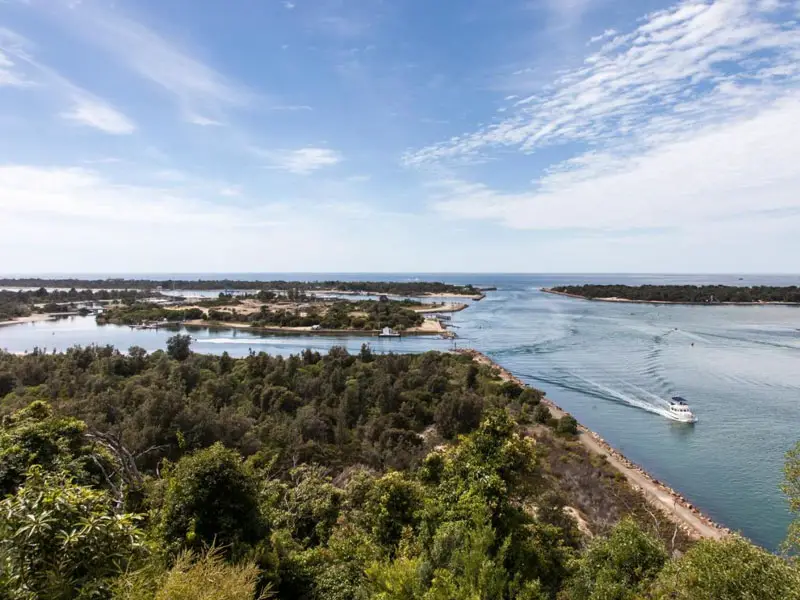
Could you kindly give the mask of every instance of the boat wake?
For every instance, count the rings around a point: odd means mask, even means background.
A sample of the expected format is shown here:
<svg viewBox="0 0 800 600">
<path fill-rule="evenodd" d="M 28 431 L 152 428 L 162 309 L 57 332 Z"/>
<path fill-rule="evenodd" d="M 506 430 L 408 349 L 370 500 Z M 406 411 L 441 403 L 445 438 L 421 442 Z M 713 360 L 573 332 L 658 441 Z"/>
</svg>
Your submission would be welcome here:
<svg viewBox="0 0 800 600">
<path fill-rule="evenodd" d="M 216 338 L 196 338 L 196 343 L 205 344 L 226 344 L 249 345 L 298 345 L 298 342 L 289 337 L 283 338 L 279 336 L 273 337 L 247 337 L 241 338 L 230 337 Z"/>
<path fill-rule="evenodd" d="M 681 422 L 669 411 L 669 401 L 653 393 L 630 382 L 619 381 L 617 386 L 613 387 L 573 373 L 564 373 L 562 377 L 555 378 L 538 376 L 526 376 L 531 379 L 573 391 L 602 400 L 619 403 L 661 416 L 672 421 Z"/>
<path fill-rule="evenodd" d="M 669 402 L 657 395 L 629 382 L 619 382 L 632 391 L 628 392 L 614 389 L 600 383 L 583 378 L 582 379 L 589 385 L 599 390 L 610 399 L 624 403 L 628 405 L 651 413 L 656 414 L 673 421 L 681 421 L 669 412 Z"/>
</svg>

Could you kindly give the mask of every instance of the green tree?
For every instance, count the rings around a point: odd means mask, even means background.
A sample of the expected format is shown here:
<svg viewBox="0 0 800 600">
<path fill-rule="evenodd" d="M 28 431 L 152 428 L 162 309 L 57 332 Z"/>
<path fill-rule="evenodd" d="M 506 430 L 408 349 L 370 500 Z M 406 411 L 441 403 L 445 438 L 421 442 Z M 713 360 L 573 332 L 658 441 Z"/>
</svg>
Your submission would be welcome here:
<svg viewBox="0 0 800 600">
<path fill-rule="evenodd" d="M 439 600 L 479 598 L 483 599 L 506 598 L 544 599 L 539 582 L 534 579 L 526 581 L 528 574 L 516 573 L 509 568 L 513 563 L 510 556 L 514 551 L 514 539 L 508 538 L 504 541 L 498 540 L 496 532 L 490 523 L 488 515 L 478 512 L 473 521 L 445 522 L 437 531 L 431 545 L 429 559 L 434 570 L 429 588 L 424 596 L 424 600 Z"/>
<path fill-rule="evenodd" d="M 482 398 L 474 393 L 462 394 L 447 392 L 436 408 L 434 414 L 434 421 L 440 433 L 447 439 L 451 439 L 458 434 L 463 434 L 475 430 L 481 421 L 484 406 Z"/>
<path fill-rule="evenodd" d="M 447 506 L 452 510 L 458 510 L 460 498 L 470 499 L 477 498 L 492 511 L 495 526 L 500 525 L 501 534 L 505 535 L 519 515 L 518 504 L 533 492 L 538 484 L 534 443 L 531 439 L 521 437 L 516 430 L 516 424 L 507 411 L 494 409 L 486 415 L 477 430 L 465 438 L 459 445 L 446 455 L 441 484 L 438 491 Z"/>
<path fill-rule="evenodd" d="M 372 564 L 367 570 L 367 575 L 371 590 L 370 599 L 375 600 L 414 600 L 422 598 L 425 590 L 421 584 L 419 576 L 420 560 L 416 558 L 403 557 L 401 556 L 392 561 Z"/>
<path fill-rule="evenodd" d="M 87 436 L 87 427 L 83 422 L 72 418 L 55 416 L 47 403 L 37 401 L 3 419 L 0 431 L 0 495 L 12 494 L 23 481 L 30 466 L 39 465 L 47 472 L 66 472 L 83 484 L 100 485 L 104 482 L 103 472 L 109 473 L 113 471 L 108 454 L 93 443 Z"/>
<path fill-rule="evenodd" d="M 114 600 L 262 600 L 270 596 L 268 589 L 259 591 L 260 570 L 253 562 L 234 564 L 226 563 L 220 549 L 212 547 L 201 554 L 182 552 L 177 558 L 171 569 L 165 571 L 163 565 L 156 561 L 137 571 L 127 573 L 117 581 L 114 587 Z"/>
<path fill-rule="evenodd" d="M 568 583 L 567 588 L 569 600 L 633 600 L 659 572 L 667 560 L 668 556 L 662 543 L 648 535 L 631 518 L 626 518 L 618 524 L 607 538 L 598 538 L 593 541 L 583 556 L 577 560 L 575 573 Z M 697 596 L 697 598 L 711 598 L 715 596 Z"/>
<path fill-rule="evenodd" d="M 547 424 L 552 417 L 551 413 L 547 406 L 543 404 L 537 404 L 533 412 L 532 416 L 534 421 L 541 424 Z"/>
<path fill-rule="evenodd" d="M 106 493 L 76 484 L 65 474 L 47 474 L 38 465 L 31 469 L 25 482 L 17 491 L 0 502 L 0 597 L 16 600 L 60 600 L 108 598 L 113 579 L 126 570 L 136 556 L 144 552 L 143 538 L 133 515 L 115 513 L 111 499 Z"/>
<path fill-rule="evenodd" d="M 474 389 L 476 385 L 479 373 L 479 369 L 477 365 L 473 363 L 471 363 L 468 368 L 466 376 L 466 387 L 469 389 Z"/>
<path fill-rule="evenodd" d="M 167 474 L 167 486 L 159 517 L 161 537 L 170 551 L 176 553 L 184 548 L 199 549 L 216 545 L 227 548 L 236 557 L 266 537 L 266 528 L 259 509 L 257 491 L 254 479 L 244 469 L 240 455 L 236 451 L 224 448 L 219 442 L 210 447 L 183 458 Z"/>
<path fill-rule="evenodd" d="M 170 570 L 161 586 L 156 593 L 153 600 L 259 600 L 268 597 L 267 591 L 257 592 L 260 574 L 258 567 L 252 562 L 239 565 L 225 564 L 222 554 L 212 549 L 199 558 L 192 554 L 183 553 L 178 558 L 174 567 Z"/>
<path fill-rule="evenodd" d="M 278 486 L 267 486 L 268 508 L 274 528 L 287 529 L 291 532 L 293 538 L 305 546 L 315 546 L 327 542 L 335 526 L 339 513 L 342 496 L 341 491 L 334 487 L 322 467 L 304 464 L 291 470 L 287 482 L 273 482 Z"/>
<path fill-rule="evenodd" d="M 651 592 L 653 600 L 693 600 L 700 599 L 729 600 L 754 599 L 763 600 L 800 600 L 800 571 L 790 565 L 783 559 L 755 546 L 742 538 L 734 536 L 721 541 L 701 540 L 682 557 L 667 564 L 658 577 Z"/>
<path fill-rule="evenodd" d="M 556 431 L 561 434 L 568 435 L 577 435 L 578 431 L 578 424 L 576 419 L 570 415 L 565 415 L 560 419 L 559 419 L 556 427 Z"/>
<path fill-rule="evenodd" d="M 0 399 L 11 393 L 14 389 L 16 385 L 16 379 L 12 373 L 4 371 L 0 371 Z"/>
<path fill-rule="evenodd" d="M 172 358 L 181 361 L 186 359 L 190 356 L 191 352 L 190 348 L 192 339 L 190 335 L 184 335 L 178 334 L 167 339 L 167 354 Z"/>
<path fill-rule="evenodd" d="M 394 554 L 406 528 L 415 528 L 418 523 L 422 500 L 422 490 L 420 485 L 400 472 L 392 472 L 377 480 L 369 493 L 367 499 L 366 514 L 370 517 L 372 533 L 375 539 L 390 555 Z"/>
<path fill-rule="evenodd" d="M 782 488 L 788 499 L 791 511 L 797 515 L 794 521 L 790 526 L 785 544 L 786 550 L 800 553 L 800 442 L 798 442 L 793 449 L 787 453 L 787 459 L 784 468 L 784 481 Z"/>
</svg>

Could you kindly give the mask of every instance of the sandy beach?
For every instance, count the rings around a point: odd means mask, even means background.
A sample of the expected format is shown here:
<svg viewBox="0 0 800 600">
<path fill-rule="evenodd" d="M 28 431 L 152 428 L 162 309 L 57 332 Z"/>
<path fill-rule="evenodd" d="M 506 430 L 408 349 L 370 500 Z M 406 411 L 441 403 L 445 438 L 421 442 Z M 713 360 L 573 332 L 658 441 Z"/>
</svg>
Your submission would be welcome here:
<svg viewBox="0 0 800 600">
<path fill-rule="evenodd" d="M 441 322 L 435 319 L 428 319 L 426 318 L 420 326 L 409 329 L 404 333 L 433 334 L 444 334 L 448 332 L 441 323 Z"/>
<path fill-rule="evenodd" d="M 24 317 L 20 317 L 10 320 L 0 321 L 0 326 L 14 325 L 18 324 L 27 323 L 39 322 L 46 321 L 54 319 L 58 315 L 48 314 L 35 314 L 28 316 Z"/>
<path fill-rule="evenodd" d="M 314 329 L 309 326 L 300 327 L 274 326 L 253 327 L 250 323 L 224 322 L 216 322 L 199 319 L 181 322 L 184 326 L 201 327 L 228 328 L 273 333 L 295 334 L 299 333 L 313 335 L 344 335 L 377 336 L 381 330 L 341 329 Z M 439 335 L 452 338 L 452 332 L 446 330 L 437 319 L 425 319 L 422 325 L 399 332 L 401 336 L 414 335 Z"/>
<path fill-rule="evenodd" d="M 639 490 L 650 505 L 656 508 L 685 530 L 694 539 L 706 538 L 719 539 L 731 534 L 730 530 L 715 523 L 703 514 L 680 494 L 653 478 L 640 467 L 622 455 L 595 433 L 580 425 L 578 439 L 585 448 L 591 452 L 604 456 L 609 464 L 624 476 L 633 488 Z M 493 367 L 502 379 L 514 382 L 523 387 L 529 387 L 518 378 L 492 361 L 489 357 L 475 350 L 466 349 L 457 351 L 471 357 L 478 362 Z M 568 413 L 546 397 L 542 402 L 548 406 L 554 418 L 561 418 Z"/>
<path fill-rule="evenodd" d="M 318 290 L 313 290 L 309 292 L 313 295 L 335 295 L 364 296 L 380 296 L 384 295 L 393 298 L 462 298 L 475 301 L 479 301 L 485 298 L 486 294 L 483 292 L 476 294 L 442 293 L 424 293 L 413 295 L 403 295 L 387 293 L 382 293 L 363 291 Z"/>
<path fill-rule="evenodd" d="M 451 313 L 463 311 L 469 307 L 469 304 L 459 303 L 445 303 L 441 305 L 432 307 L 416 308 L 410 309 L 416 312 L 422 314 L 447 313 Z"/>
<path fill-rule="evenodd" d="M 486 293 L 472 294 L 444 293 L 426 293 L 418 296 L 418 297 L 435 298 L 467 298 L 476 301 L 480 301 L 486 297 Z"/>
</svg>

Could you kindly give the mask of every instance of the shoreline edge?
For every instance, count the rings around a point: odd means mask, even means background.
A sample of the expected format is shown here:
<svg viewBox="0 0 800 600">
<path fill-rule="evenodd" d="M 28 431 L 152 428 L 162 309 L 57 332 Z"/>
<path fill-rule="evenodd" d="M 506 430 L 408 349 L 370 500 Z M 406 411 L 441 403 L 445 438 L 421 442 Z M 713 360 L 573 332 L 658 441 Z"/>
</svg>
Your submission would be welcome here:
<svg viewBox="0 0 800 600">
<path fill-rule="evenodd" d="M 642 494 L 646 501 L 678 525 L 693 539 L 709 538 L 718 540 L 734 534 L 732 530 L 717 523 L 705 515 L 682 495 L 662 482 L 654 478 L 641 467 L 627 458 L 596 433 L 579 424 L 578 439 L 588 451 L 605 457 L 608 463 L 625 477 L 631 487 Z M 481 364 L 489 366 L 505 381 L 511 381 L 524 388 L 531 387 L 486 355 L 474 349 L 461 349 L 454 351 L 469 357 Z M 551 411 L 556 419 L 570 414 L 545 396 L 542 401 Z"/>
</svg>

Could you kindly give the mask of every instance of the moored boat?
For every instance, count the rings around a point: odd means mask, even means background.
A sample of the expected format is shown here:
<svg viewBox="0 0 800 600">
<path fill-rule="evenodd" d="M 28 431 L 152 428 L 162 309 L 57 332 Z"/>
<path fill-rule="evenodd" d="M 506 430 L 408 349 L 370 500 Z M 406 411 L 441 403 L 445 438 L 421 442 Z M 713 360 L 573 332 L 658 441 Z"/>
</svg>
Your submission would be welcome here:
<svg viewBox="0 0 800 600">
<path fill-rule="evenodd" d="M 378 335 L 379 337 L 390 338 L 398 338 L 402 335 L 389 327 L 384 327 Z"/>
</svg>

